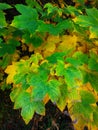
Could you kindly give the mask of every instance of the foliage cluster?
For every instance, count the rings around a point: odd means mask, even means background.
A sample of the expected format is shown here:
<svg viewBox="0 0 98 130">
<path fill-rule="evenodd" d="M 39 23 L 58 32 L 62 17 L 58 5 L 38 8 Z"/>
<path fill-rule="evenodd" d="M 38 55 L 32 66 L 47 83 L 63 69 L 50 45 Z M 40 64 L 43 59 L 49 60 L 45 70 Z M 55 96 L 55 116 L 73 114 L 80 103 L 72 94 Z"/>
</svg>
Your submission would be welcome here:
<svg viewBox="0 0 98 130">
<path fill-rule="evenodd" d="M 67 5 L 60 8 L 49 3 L 45 4 L 43 8 L 35 1 L 26 0 L 27 5 L 20 4 L 16 4 L 15 7 L 19 13 L 11 22 L 6 20 L 4 10 L 14 8 L 5 3 L 0 3 L 0 67 L 0 77 L 1 81 L 0 85 L 2 90 L 11 88 L 10 98 L 14 104 L 14 108 L 17 109 L 21 108 L 21 114 L 25 122 L 28 123 L 32 118 L 35 112 L 42 115 L 45 115 L 45 104 L 50 100 L 57 105 L 57 106 L 62 112 L 67 104 L 69 112 L 73 120 L 78 120 L 75 127 L 82 130 L 83 125 L 88 125 L 89 129 L 92 128 L 97 130 L 98 124 L 98 109 L 97 105 L 98 97 L 98 37 L 98 9 L 94 7 L 86 7 L 84 0 L 76 0 L 77 6 L 69 6 Z M 6 78 L 5 73 L 8 74 Z"/>
</svg>

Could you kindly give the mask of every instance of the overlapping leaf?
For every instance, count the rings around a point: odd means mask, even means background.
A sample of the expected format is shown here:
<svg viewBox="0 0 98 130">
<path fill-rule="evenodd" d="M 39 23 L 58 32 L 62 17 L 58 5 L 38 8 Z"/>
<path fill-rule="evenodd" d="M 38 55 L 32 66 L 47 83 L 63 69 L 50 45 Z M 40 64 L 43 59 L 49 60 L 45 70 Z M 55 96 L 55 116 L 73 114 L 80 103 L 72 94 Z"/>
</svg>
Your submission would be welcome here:
<svg viewBox="0 0 98 130">
<path fill-rule="evenodd" d="M 98 91 L 98 86 L 97 88 L 98 84 L 98 74 L 85 73 L 83 77 L 84 81 L 84 83 L 85 83 L 89 82 L 92 86 L 92 88 L 96 91 Z"/>
<path fill-rule="evenodd" d="M 97 56 L 85 54 L 81 52 L 75 52 L 79 48 L 77 47 L 79 40 L 78 35 L 74 34 L 61 36 L 67 29 L 69 33 L 71 33 L 69 30 L 73 31 L 73 22 L 69 19 L 61 18 L 62 14 L 62 10 L 55 6 L 55 7 L 48 3 L 45 7 L 47 13 L 42 11 L 42 8 L 34 2 L 29 3 L 30 0 L 26 0 L 29 6 L 18 4 L 15 6 L 18 11 L 20 15 L 14 17 L 11 26 L 18 28 L 13 34 L 13 38 L 15 35 L 15 39 L 10 39 L 7 41 L 7 33 L 11 31 L 4 31 L 0 30 L 1 36 L 3 36 L 7 42 L 7 44 L 3 42 L 3 38 L 0 39 L 0 56 L 9 54 L 13 54 L 17 46 L 21 46 L 19 42 L 17 42 L 16 38 L 28 45 L 29 43 L 33 45 L 33 49 L 34 53 L 28 60 L 20 60 L 19 62 L 13 63 L 7 67 L 5 71 L 8 75 L 7 79 L 7 83 L 10 84 L 12 83 L 13 85 L 12 91 L 10 95 L 11 99 L 14 103 L 14 108 L 16 109 L 21 108 L 21 115 L 27 124 L 32 118 L 35 112 L 44 115 L 45 113 L 45 108 L 44 104 L 46 104 L 50 99 L 54 103 L 56 103 L 59 109 L 63 111 L 67 102 L 73 106 L 72 111 L 78 119 L 85 120 L 88 122 L 95 122 L 96 127 L 97 125 L 98 115 L 97 110 L 94 105 L 96 104 L 96 98 L 93 92 L 85 90 L 81 90 L 83 86 L 79 85 L 79 83 L 89 83 L 91 88 L 94 89 L 95 92 L 98 91 L 98 58 Z M 79 10 L 73 7 L 68 6 L 64 13 L 74 16 L 78 16 L 74 20 L 75 24 L 74 26 L 78 28 L 77 30 L 82 32 L 80 33 L 88 33 L 87 37 L 89 34 L 86 29 L 90 29 L 90 38 L 98 38 L 98 10 L 95 8 L 90 9 L 86 9 L 86 16 Z M 11 6 L 4 4 L 0 4 L 0 28 L 6 27 L 7 25 L 5 18 L 5 14 L 1 11 L 4 9 L 9 9 Z M 9 61 L 9 56 L 8 58 L 3 57 L 3 63 L 0 64 L 5 68 L 8 65 L 5 63 Z M 53 16 L 55 22 L 51 23 L 48 19 L 52 19 Z M 83 0 L 79 0 L 77 1 L 84 6 Z M 22 29 L 21 33 L 18 34 L 18 29 Z M 42 15 L 39 21 L 39 13 Z M 88 54 L 91 51 L 87 50 Z M 45 36 L 45 39 L 41 38 Z M 89 49 L 89 46 L 86 47 Z M 81 29 L 79 28 L 84 27 Z M 84 40 L 83 43 L 84 46 Z"/>
<path fill-rule="evenodd" d="M 78 24 L 83 27 L 89 27 L 90 32 L 91 34 L 90 33 L 90 38 L 98 38 L 98 10 L 96 8 L 92 8 L 90 9 L 86 9 L 86 11 L 87 15 L 81 15 L 75 18 L 74 21 Z"/>
<path fill-rule="evenodd" d="M 4 13 L 1 11 L 0 12 L 0 28 L 6 27 L 7 25 L 7 24 Z"/>
<path fill-rule="evenodd" d="M 7 78 L 7 83 L 10 84 L 14 82 L 14 79 L 13 79 L 16 73 L 17 68 L 16 63 L 12 63 L 14 64 L 7 66 L 7 67 L 5 71 L 5 73 L 9 74 Z"/>
<path fill-rule="evenodd" d="M 6 27 L 7 25 L 6 18 L 5 17 L 5 13 L 1 10 L 9 9 L 12 7 L 8 4 L 4 3 L 0 3 L 0 28 Z"/>
<path fill-rule="evenodd" d="M 80 92 L 82 103 L 87 104 L 92 104 L 96 103 L 96 100 L 94 96 L 91 92 L 86 91 L 82 91 Z"/>
<path fill-rule="evenodd" d="M 62 21 L 55 25 L 51 24 L 48 24 L 42 21 L 39 22 L 39 25 L 37 30 L 40 32 L 48 32 L 53 35 L 57 35 L 61 33 L 65 30 L 72 28 L 73 26 L 72 22 L 69 20 L 65 20 L 63 21 Z"/>
<path fill-rule="evenodd" d="M 82 80 L 82 75 L 81 71 L 73 67 L 69 67 L 65 69 L 64 74 L 65 80 L 68 86 L 71 87 L 77 87 L 77 80 L 81 80 L 80 81 Z"/>
<path fill-rule="evenodd" d="M 33 32 L 37 29 L 38 25 L 37 21 L 38 17 L 38 13 L 37 13 L 36 9 L 34 9 L 30 7 L 20 4 L 18 4 L 15 6 L 17 10 L 22 14 L 18 16 L 15 16 L 13 21 L 11 25 L 12 26 L 16 27 L 16 28 L 28 30 L 32 33 L 35 33 Z"/>
<path fill-rule="evenodd" d="M 12 8 L 11 5 L 10 5 L 6 3 L 0 3 L 0 10 L 3 10 Z"/>
<path fill-rule="evenodd" d="M 65 66 L 64 68 L 65 65 L 63 61 L 59 60 L 58 60 L 56 68 L 56 75 L 59 76 L 63 76 L 64 74 Z"/>
<path fill-rule="evenodd" d="M 54 64 L 57 63 L 58 59 L 59 60 L 63 61 L 64 60 L 64 56 L 68 55 L 71 51 L 72 50 L 68 50 L 65 52 L 56 52 L 51 55 L 52 56 L 47 57 L 47 59 L 50 63 Z"/>
<path fill-rule="evenodd" d="M 59 87 L 61 95 L 58 99 L 56 103 L 59 109 L 62 111 L 65 109 L 66 104 L 66 100 L 69 94 L 68 89 L 66 85 L 67 84 L 63 84 Z"/>
<path fill-rule="evenodd" d="M 91 53 L 91 56 L 89 60 L 88 65 L 89 69 L 93 71 L 97 71 L 98 73 L 98 60 L 97 62 L 98 56 L 93 53 Z"/>
<path fill-rule="evenodd" d="M 93 112 L 93 119 L 94 123 L 98 128 L 98 122 L 97 124 L 98 118 L 98 110 L 97 108 L 95 112 Z"/>
<path fill-rule="evenodd" d="M 60 82 L 56 80 L 53 79 L 49 81 L 48 84 L 47 88 L 47 92 L 51 100 L 51 101 L 55 103 L 57 101 L 61 94 L 60 92 L 59 85 L 60 87 Z"/>
<path fill-rule="evenodd" d="M 66 61 L 70 63 L 75 67 L 78 67 L 84 65 L 82 64 L 87 64 L 88 62 L 88 56 L 87 55 L 82 53 L 83 52 L 79 52 L 77 51 L 72 57 L 68 57 L 67 56 Z"/>
</svg>

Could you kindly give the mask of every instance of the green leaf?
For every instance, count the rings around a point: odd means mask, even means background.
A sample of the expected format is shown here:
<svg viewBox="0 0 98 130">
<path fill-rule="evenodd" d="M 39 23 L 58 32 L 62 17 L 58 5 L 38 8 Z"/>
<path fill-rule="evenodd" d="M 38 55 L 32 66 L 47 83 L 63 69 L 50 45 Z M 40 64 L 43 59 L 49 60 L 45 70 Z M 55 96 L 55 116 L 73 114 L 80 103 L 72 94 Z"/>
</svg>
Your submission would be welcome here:
<svg viewBox="0 0 98 130">
<path fill-rule="evenodd" d="M 65 69 L 64 74 L 65 80 L 68 86 L 71 87 L 77 87 L 77 82 L 75 81 L 80 80 L 82 80 L 82 75 L 81 71 L 73 67 L 69 67 Z"/>
<path fill-rule="evenodd" d="M 22 72 L 23 75 L 27 74 L 30 70 L 30 64 L 28 60 L 23 61 L 25 60 L 19 60 L 21 61 L 17 62 L 17 66 L 18 70 L 17 74 L 21 74 Z"/>
<path fill-rule="evenodd" d="M 66 62 L 71 63 L 74 67 L 78 67 L 82 65 L 82 62 L 79 60 L 73 57 L 67 57 L 66 60 Z"/>
<path fill-rule="evenodd" d="M 15 46 L 10 44 L 0 43 L 0 56 L 2 56 L 6 54 L 13 54 L 15 52 L 16 48 Z"/>
<path fill-rule="evenodd" d="M 45 96 L 47 92 L 47 87 L 46 83 L 42 82 L 39 82 L 39 86 L 34 86 L 32 92 L 32 97 L 33 97 L 35 101 L 42 101 Z M 37 85 L 38 85 L 38 84 L 37 83 Z"/>
<path fill-rule="evenodd" d="M 90 28 L 90 33 L 91 31 L 90 38 L 98 38 L 98 26 L 94 26 Z"/>
<path fill-rule="evenodd" d="M 44 115 L 45 113 L 45 107 L 43 103 L 41 102 L 31 101 L 33 102 L 30 102 L 26 103 L 24 107 L 22 107 L 22 109 L 21 114 L 26 124 L 31 120 L 35 112 L 37 112 L 39 114 Z"/>
<path fill-rule="evenodd" d="M 24 92 L 26 91 L 21 91 L 18 95 L 15 101 L 14 108 L 15 109 L 17 109 L 25 107 L 30 101 L 30 93 Z"/>
<path fill-rule="evenodd" d="M 51 3 L 46 3 L 48 4 L 45 4 L 44 8 L 47 9 L 48 14 L 53 13 L 56 11 L 57 11 L 58 8 L 57 7 L 52 5 Z"/>
<path fill-rule="evenodd" d="M 89 81 L 94 89 L 97 91 L 98 91 L 98 73 L 97 75 L 91 74 L 90 74 L 88 78 L 89 78 Z"/>
<path fill-rule="evenodd" d="M 0 28 L 6 27 L 7 25 L 4 13 L 1 11 L 0 12 Z"/>
<path fill-rule="evenodd" d="M 2 60 L 0 60 L 0 67 L 2 67 L 4 69 L 8 66 L 11 60 L 11 56 L 9 55 L 4 55 L 2 58 Z"/>
<path fill-rule="evenodd" d="M 17 84 L 21 84 L 22 88 L 25 90 L 29 87 L 29 84 L 27 82 L 27 74 L 25 74 L 17 73 L 14 77 L 14 83 Z"/>
<path fill-rule="evenodd" d="M 30 63 L 33 62 L 36 64 L 38 64 L 43 58 L 41 54 L 39 53 L 35 53 L 37 54 L 32 55 L 34 54 L 31 55 L 30 60 L 29 58 Z"/>
<path fill-rule="evenodd" d="M 34 9 L 25 5 L 21 4 L 19 4 L 15 5 L 16 8 L 21 14 L 26 16 L 28 13 L 30 18 L 31 15 L 31 19 L 33 16 L 33 19 L 38 19 L 38 14 L 36 10 L 37 9 Z"/>
<path fill-rule="evenodd" d="M 42 12 L 42 8 L 40 4 L 36 1 L 28 0 L 26 0 L 26 2 L 28 5 L 29 6 L 34 8 L 34 7 L 41 13 Z"/>
<path fill-rule="evenodd" d="M 74 23 L 75 21 L 77 25 L 78 24 L 83 27 L 93 26 L 92 25 L 92 23 L 88 20 L 88 16 L 81 15 L 77 16 L 74 20 Z"/>
<path fill-rule="evenodd" d="M 42 100 L 46 94 L 47 92 L 47 82 L 46 82 L 48 79 L 48 71 L 43 69 L 44 68 L 40 68 L 39 73 L 33 74 L 28 75 L 28 82 L 32 87 L 33 85 L 33 88 L 32 95 L 35 100 Z"/>
<path fill-rule="evenodd" d="M 42 85 L 43 86 L 44 82 L 46 82 L 48 78 L 48 73 L 47 73 L 43 70 L 43 72 L 40 71 L 39 73 L 36 73 L 36 74 L 31 73 L 30 75 L 28 75 L 28 80 L 30 85 L 32 85 L 32 86 L 37 86 L 40 87 Z M 40 72 L 41 72 L 41 73 Z M 44 75 L 45 74 L 45 75 Z"/>
<path fill-rule="evenodd" d="M 13 38 L 11 39 L 10 39 L 6 42 L 9 42 L 7 43 L 13 46 L 17 46 L 15 47 L 20 46 L 20 42 Z"/>
<path fill-rule="evenodd" d="M 56 72 L 57 76 L 63 76 L 64 74 L 64 65 L 65 65 L 63 61 L 59 60 L 58 60 L 56 68 Z"/>
<path fill-rule="evenodd" d="M 39 101 L 40 102 L 35 101 L 34 104 L 35 109 L 36 113 L 40 114 L 41 115 L 45 115 L 45 108 L 44 103 Z"/>
<path fill-rule="evenodd" d="M 13 22 L 12 20 L 11 26 L 13 26 L 20 29 L 24 29 L 29 31 L 31 33 L 35 33 L 33 32 L 37 29 L 38 25 L 37 18 L 38 20 L 38 14 L 36 10 L 36 9 L 31 8 L 27 6 L 20 4 L 18 4 L 15 6 L 17 10 L 22 14 L 18 16 L 15 16 Z"/>
<path fill-rule="evenodd" d="M 57 102 L 56 103 L 58 107 L 61 111 L 63 111 L 66 105 L 66 100 L 69 94 L 66 84 L 64 84 L 59 87 L 60 89 L 61 96 L 59 97 Z"/>
<path fill-rule="evenodd" d="M 93 119 L 94 123 L 98 128 L 98 108 L 97 111 L 93 112 Z"/>
<path fill-rule="evenodd" d="M 3 10 L 12 8 L 9 4 L 5 3 L 0 3 L 0 10 Z M 1 16 L 1 15 L 0 14 L 0 16 Z"/>
<path fill-rule="evenodd" d="M 41 21 L 39 21 L 39 26 L 37 30 L 37 31 L 42 32 L 48 32 L 53 35 L 57 35 L 63 32 L 64 30 L 72 28 L 73 26 L 72 22 L 69 20 L 64 20 L 60 22 L 56 25 L 50 24 L 46 24 L 45 22 Z"/>
<path fill-rule="evenodd" d="M 22 109 L 21 114 L 26 124 L 30 123 L 29 122 L 32 118 L 35 112 L 35 108 L 33 103 L 30 102 L 26 104 Z"/>
<path fill-rule="evenodd" d="M 1 39 L 0 37 L 0 43 L 4 42 L 3 41 L 2 37 Z"/>
<path fill-rule="evenodd" d="M 84 104 L 92 104 L 96 102 L 96 100 L 94 96 L 91 92 L 85 91 L 82 90 L 80 93 L 81 99 Z"/>
<path fill-rule="evenodd" d="M 77 89 L 75 88 L 71 88 L 73 89 L 69 89 L 68 93 L 68 97 L 70 101 L 75 102 L 81 101 L 80 100 L 80 96 Z"/>
<path fill-rule="evenodd" d="M 84 77 L 84 83 L 91 82 L 89 83 L 93 86 L 91 87 L 98 92 L 98 74 L 84 73 L 83 79 Z"/>
<path fill-rule="evenodd" d="M 17 73 L 14 77 L 14 83 L 17 84 L 22 83 L 22 81 L 26 76 L 26 75 L 18 73 L 18 75 Z"/>
<path fill-rule="evenodd" d="M 56 52 L 51 55 L 52 56 L 47 57 L 47 59 L 50 63 L 54 64 L 59 60 L 63 60 L 64 58 L 65 53 L 63 52 Z"/>
<path fill-rule="evenodd" d="M 53 64 L 57 63 L 58 60 L 64 61 L 64 56 L 68 55 L 72 50 L 68 50 L 65 52 L 56 52 L 54 53 L 50 56 L 46 58 L 49 62 Z"/>
<path fill-rule="evenodd" d="M 79 35 L 87 39 L 88 38 L 88 34 L 87 33 L 88 27 L 82 27 L 78 24 L 74 24 L 74 32 L 78 33 Z"/>
<path fill-rule="evenodd" d="M 47 92 L 52 102 L 56 102 L 60 96 L 61 95 L 59 85 L 60 87 L 60 82 L 54 79 L 53 79 L 49 81 L 48 84 L 47 88 Z"/>
<path fill-rule="evenodd" d="M 12 102 L 16 102 L 15 101 L 21 91 L 21 88 L 19 87 L 17 88 L 15 88 L 11 91 L 10 96 Z"/>
<path fill-rule="evenodd" d="M 11 39 L 7 41 L 7 44 L 2 42 L 0 44 L 0 56 L 2 56 L 6 54 L 13 54 L 15 52 L 16 48 L 16 47 L 20 45 L 20 42 L 19 42 L 14 39 Z"/>
<path fill-rule="evenodd" d="M 98 73 L 98 64 L 97 59 L 90 58 L 89 63 L 88 61 L 88 66 L 90 70 L 97 71 Z"/>
<path fill-rule="evenodd" d="M 82 116 L 82 118 L 86 120 L 85 121 L 87 120 L 88 122 L 90 119 L 90 117 L 93 111 L 92 107 L 88 104 L 85 104 L 85 105 L 80 102 L 77 102 L 73 104 L 73 113 L 79 117 L 77 118 L 81 118 L 81 114 Z"/>
<path fill-rule="evenodd" d="M 90 21 L 93 23 L 94 22 L 94 24 L 98 25 L 98 18 L 97 20 L 98 14 L 98 9 L 94 8 L 90 8 L 92 9 L 86 9 L 86 12 L 89 17 Z M 93 21 L 93 20 L 94 20 L 95 21 Z"/>
<path fill-rule="evenodd" d="M 87 15 L 83 15 L 85 16 L 81 15 L 79 16 L 74 19 L 74 21 L 78 24 L 83 27 L 91 27 L 89 28 L 90 30 L 90 34 L 91 32 L 90 37 L 91 38 L 98 38 L 98 10 L 96 8 L 92 8 L 90 9 L 86 9 L 86 11 Z"/>
<path fill-rule="evenodd" d="M 40 32 L 45 32 L 43 33 L 49 32 L 49 33 L 54 35 L 58 33 L 55 29 L 55 25 L 51 24 L 48 24 L 43 21 L 40 21 L 38 22 L 39 24 L 37 31 Z"/>
<path fill-rule="evenodd" d="M 24 34 L 23 37 L 25 43 L 27 44 L 31 44 L 35 47 L 39 47 L 43 42 L 43 39 L 39 36 L 37 35 L 39 34 L 35 34 L 33 35 L 29 34 L 29 32 L 28 32 Z"/>
<path fill-rule="evenodd" d="M 36 113 L 44 115 L 45 113 L 45 107 L 43 103 L 44 102 L 39 102 L 34 100 L 30 93 L 26 92 L 23 90 L 19 91 L 18 87 L 16 90 L 15 88 L 11 94 L 11 97 L 12 101 L 16 102 L 14 104 L 14 109 L 18 109 L 21 108 L 21 114 L 26 124 L 31 120 L 35 112 L 38 112 Z"/>
<path fill-rule="evenodd" d="M 34 47 L 38 47 L 43 43 L 43 39 L 39 36 L 33 36 L 32 39 L 32 43 Z"/>
<path fill-rule="evenodd" d="M 56 25 L 56 28 L 57 34 L 61 33 L 66 30 L 68 29 L 72 29 L 73 27 L 73 22 L 72 24 L 71 20 L 64 20 L 60 22 Z"/>
<path fill-rule="evenodd" d="M 82 13 L 81 10 L 80 10 L 73 6 L 68 6 L 64 8 L 64 13 L 67 14 L 72 15 L 76 15 L 76 16 Z"/>
<path fill-rule="evenodd" d="M 72 57 L 68 57 L 67 56 L 66 61 L 70 63 L 75 67 L 77 68 L 78 67 L 84 65 L 82 64 L 87 64 L 88 62 L 88 55 L 84 54 L 81 52 L 76 52 Z"/>
<path fill-rule="evenodd" d="M 76 113 L 79 114 L 83 114 L 85 110 L 86 109 L 82 106 L 81 102 L 78 102 L 74 103 L 73 107 L 73 111 L 76 115 Z"/>
</svg>

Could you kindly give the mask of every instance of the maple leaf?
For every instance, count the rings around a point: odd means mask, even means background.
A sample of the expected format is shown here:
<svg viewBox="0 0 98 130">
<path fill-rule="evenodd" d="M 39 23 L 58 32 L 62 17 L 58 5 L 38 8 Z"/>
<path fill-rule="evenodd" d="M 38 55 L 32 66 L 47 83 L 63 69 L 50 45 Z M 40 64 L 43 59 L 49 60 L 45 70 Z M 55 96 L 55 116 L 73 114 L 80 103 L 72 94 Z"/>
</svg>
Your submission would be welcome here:
<svg viewBox="0 0 98 130">
<path fill-rule="evenodd" d="M 15 76 L 17 72 L 16 73 L 17 69 L 17 66 L 15 62 L 13 62 L 12 65 L 7 66 L 6 70 L 5 68 L 5 73 L 9 74 L 8 75 L 6 83 L 7 81 L 7 84 L 10 84 L 14 82 L 14 76 Z"/>
<path fill-rule="evenodd" d="M 11 26 L 16 27 L 23 30 L 24 29 L 28 30 L 32 33 L 33 32 L 37 29 L 38 24 L 37 20 L 38 16 L 36 9 L 34 9 L 25 5 L 21 4 L 18 4 L 15 6 L 17 10 L 22 14 L 18 16 L 15 16 L 13 22 L 12 20 Z"/>
<path fill-rule="evenodd" d="M 96 8 L 92 8 L 90 9 L 86 9 L 86 14 L 88 15 L 80 15 L 75 18 L 74 21 L 76 23 L 83 27 L 89 27 L 90 33 L 90 38 L 98 38 L 98 10 Z"/>
<path fill-rule="evenodd" d="M 61 41 L 62 41 L 58 47 L 58 50 L 62 51 L 71 50 L 69 49 L 74 49 L 76 46 L 77 40 L 77 36 L 76 35 L 70 36 L 72 35 L 64 35 L 61 37 Z"/>
</svg>

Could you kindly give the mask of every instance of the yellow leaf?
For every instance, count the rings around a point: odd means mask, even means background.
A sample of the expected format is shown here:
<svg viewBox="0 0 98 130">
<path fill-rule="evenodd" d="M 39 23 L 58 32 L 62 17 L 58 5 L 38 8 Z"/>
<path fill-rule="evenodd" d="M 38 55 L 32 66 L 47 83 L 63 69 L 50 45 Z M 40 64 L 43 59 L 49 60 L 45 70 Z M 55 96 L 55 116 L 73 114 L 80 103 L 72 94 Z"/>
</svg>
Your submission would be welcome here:
<svg viewBox="0 0 98 130">
<path fill-rule="evenodd" d="M 30 87 L 26 89 L 26 92 L 31 93 L 33 88 L 31 85 Z"/>
<path fill-rule="evenodd" d="M 98 48 L 96 46 L 94 49 L 93 47 L 90 51 L 96 54 L 97 56 L 98 54 Z"/>
<path fill-rule="evenodd" d="M 47 43 L 52 43 L 56 44 L 60 42 L 61 40 L 59 36 L 60 35 L 55 36 L 51 35 L 49 35 L 47 39 Z"/>
<path fill-rule="evenodd" d="M 55 68 L 56 70 L 56 65 L 54 64 L 50 69 L 50 75 L 52 76 L 56 75 Z"/>
<path fill-rule="evenodd" d="M 59 100 L 61 101 L 57 102 L 57 106 L 62 112 L 65 108 L 66 104 L 66 100 L 62 99 Z"/>
<path fill-rule="evenodd" d="M 43 55 L 44 53 L 44 57 L 50 56 L 55 50 L 56 49 L 56 45 L 54 43 L 50 42 L 46 44 L 43 49 L 44 50 Z"/>
<path fill-rule="evenodd" d="M 89 37 L 92 39 L 93 38 L 98 38 L 97 34 L 95 32 L 91 32 Z"/>
<path fill-rule="evenodd" d="M 97 40 L 93 42 L 95 43 L 94 44 L 98 47 L 98 40 Z"/>
<path fill-rule="evenodd" d="M 64 35 L 64 37 L 63 35 L 61 39 L 62 41 L 58 47 L 58 50 L 63 51 L 70 50 L 68 49 L 76 48 L 77 42 L 77 36 L 76 35 L 70 36 L 72 35 Z"/>
<path fill-rule="evenodd" d="M 78 122 L 74 123 L 75 130 L 84 130 L 85 127 L 89 128 L 87 129 L 90 130 L 98 130 L 98 129 L 94 124 L 93 126 L 92 122 L 90 122 L 86 123 L 85 120 L 83 120 L 82 118 L 78 120 L 76 121 Z M 73 119 L 73 121 L 74 121 L 74 120 Z"/>
<path fill-rule="evenodd" d="M 84 130 L 84 127 L 88 125 L 85 123 L 85 121 L 78 119 L 79 120 L 75 119 L 78 121 L 74 124 L 75 130 Z"/>
<path fill-rule="evenodd" d="M 44 104 L 46 104 L 49 100 L 50 99 L 48 94 L 46 94 L 43 100 Z"/>
<path fill-rule="evenodd" d="M 68 94 L 69 100 L 69 101 L 76 102 L 80 101 L 81 98 L 79 94 L 77 89 L 76 88 L 74 89 L 73 87 L 73 89 L 69 91 L 69 96 Z"/>
<path fill-rule="evenodd" d="M 44 39 L 44 43 L 39 47 L 36 49 L 35 50 L 35 54 L 36 52 L 43 53 L 41 54 L 45 57 L 49 56 L 54 52 L 56 48 L 56 43 L 57 45 L 60 41 L 61 40 L 59 36 L 54 36 L 50 35 L 46 38 L 48 39 Z"/>
<path fill-rule="evenodd" d="M 38 71 L 38 67 L 40 66 L 36 65 L 38 64 L 32 63 L 31 68 L 30 67 L 31 71 L 36 72 Z"/>
<path fill-rule="evenodd" d="M 98 130 L 98 127 L 93 125 L 88 127 L 92 130 Z"/>
<path fill-rule="evenodd" d="M 17 67 L 15 62 L 13 62 L 12 65 L 7 66 L 6 70 L 5 68 L 5 73 L 9 74 L 8 75 L 7 80 L 6 79 L 7 84 L 10 84 L 14 82 L 13 80 L 13 76 L 14 77 L 16 73 Z"/>
<path fill-rule="evenodd" d="M 48 63 L 48 60 L 44 60 L 39 64 L 43 65 L 41 64 Z"/>
</svg>

